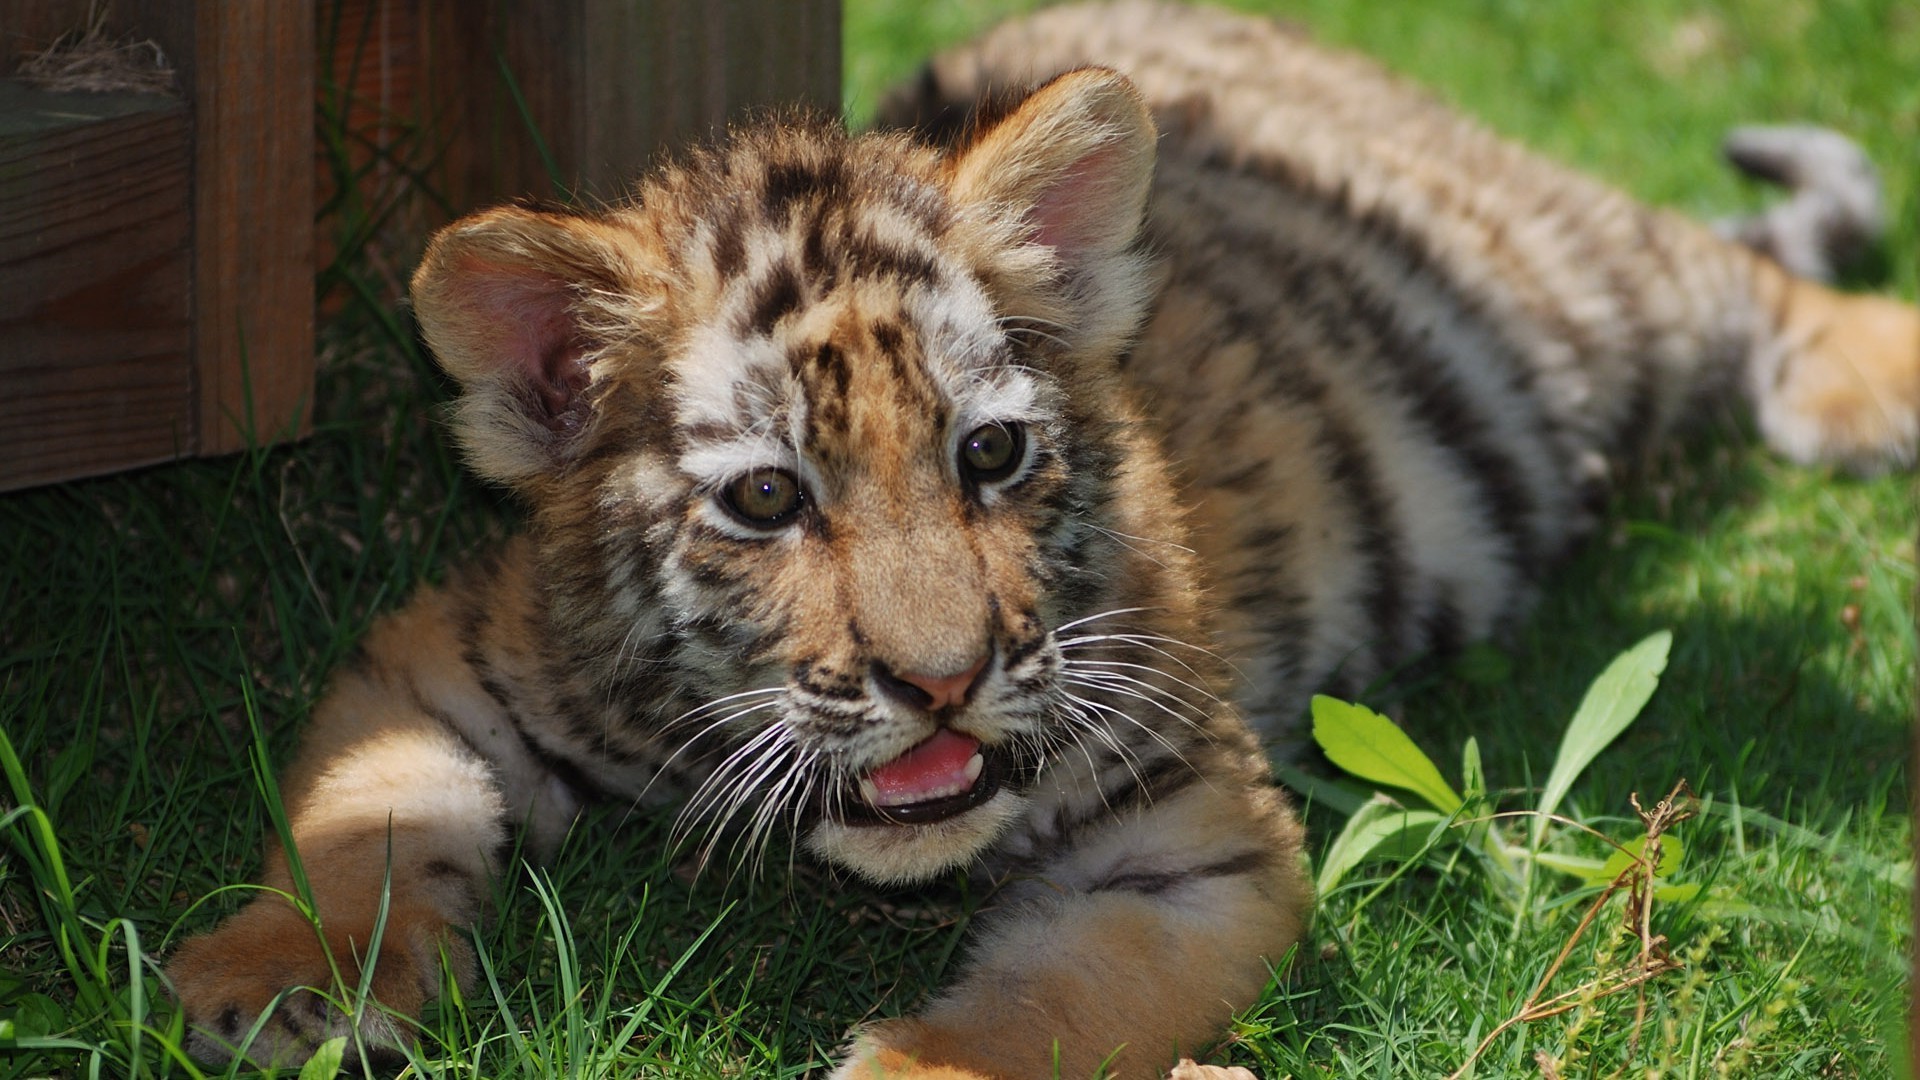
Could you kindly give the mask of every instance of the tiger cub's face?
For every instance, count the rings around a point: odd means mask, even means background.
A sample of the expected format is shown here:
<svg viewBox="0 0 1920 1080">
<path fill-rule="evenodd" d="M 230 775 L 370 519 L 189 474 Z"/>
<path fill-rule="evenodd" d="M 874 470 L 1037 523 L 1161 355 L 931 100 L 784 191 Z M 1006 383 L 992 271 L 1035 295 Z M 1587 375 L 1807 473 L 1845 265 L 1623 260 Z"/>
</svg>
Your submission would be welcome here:
<svg viewBox="0 0 1920 1080">
<path fill-rule="evenodd" d="M 755 132 L 642 183 L 636 204 L 596 216 L 500 209 L 456 224 L 438 236 L 413 284 L 419 316 L 438 357 L 464 385 L 456 428 L 480 472 L 518 487 L 531 502 L 556 649 L 592 683 L 636 702 L 635 724 L 667 751 L 712 764 L 688 811 L 762 832 L 795 824 L 824 856 L 882 881 L 921 878 L 976 854 L 1020 809 L 1035 767 L 1072 735 L 1057 729 L 1061 629 L 1137 593 L 1140 583 L 1111 581 L 1097 558 L 1134 449 L 1113 383 L 1112 360 L 1143 312 L 1146 270 L 1133 248 L 1151 167 L 1152 127 L 1132 89 L 1112 72 L 1083 71 L 1058 79 L 947 158 L 896 139 L 788 127 Z"/>
</svg>

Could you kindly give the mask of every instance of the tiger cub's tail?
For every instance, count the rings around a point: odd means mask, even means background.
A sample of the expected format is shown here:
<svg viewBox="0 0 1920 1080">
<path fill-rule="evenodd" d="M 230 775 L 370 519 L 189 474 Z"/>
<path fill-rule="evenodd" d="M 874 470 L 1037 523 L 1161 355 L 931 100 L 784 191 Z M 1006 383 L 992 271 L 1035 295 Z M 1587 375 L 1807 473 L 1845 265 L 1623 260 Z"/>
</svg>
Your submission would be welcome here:
<svg viewBox="0 0 1920 1080">
<path fill-rule="evenodd" d="M 1869 157 L 1855 142 L 1836 131 L 1812 125 L 1742 126 L 1730 132 L 1722 144 L 1722 154 L 1744 175 L 1786 188 L 1791 196 L 1754 215 L 1718 221 L 1716 228 L 1724 235 L 1769 256 L 1796 275 L 1821 282 L 1832 282 L 1846 265 L 1861 256 L 1881 238 L 1885 228 L 1881 180 Z"/>
</svg>

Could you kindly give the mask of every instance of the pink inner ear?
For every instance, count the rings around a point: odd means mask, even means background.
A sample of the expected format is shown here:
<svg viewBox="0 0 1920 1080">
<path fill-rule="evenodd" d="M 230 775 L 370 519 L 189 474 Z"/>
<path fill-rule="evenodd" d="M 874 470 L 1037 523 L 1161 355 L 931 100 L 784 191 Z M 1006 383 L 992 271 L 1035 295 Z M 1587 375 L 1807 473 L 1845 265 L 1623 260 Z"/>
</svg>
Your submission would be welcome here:
<svg viewBox="0 0 1920 1080">
<path fill-rule="evenodd" d="M 1070 258 L 1100 245 L 1101 239 L 1117 232 L 1125 232 L 1130 238 L 1134 222 L 1114 222 L 1115 180 L 1111 172 L 1123 159 L 1123 149 L 1101 149 L 1078 160 L 1044 190 L 1036 200 L 1030 213 L 1035 232 L 1034 239 Z"/>
<path fill-rule="evenodd" d="M 471 286 L 464 308 L 469 319 L 491 342 L 490 352 L 511 382 L 523 389 L 540 422 L 557 431 L 569 430 L 578 425 L 580 396 L 590 377 L 583 361 L 587 346 L 572 308 L 572 291 L 562 280 L 548 275 L 469 260 L 461 269 Z"/>
</svg>

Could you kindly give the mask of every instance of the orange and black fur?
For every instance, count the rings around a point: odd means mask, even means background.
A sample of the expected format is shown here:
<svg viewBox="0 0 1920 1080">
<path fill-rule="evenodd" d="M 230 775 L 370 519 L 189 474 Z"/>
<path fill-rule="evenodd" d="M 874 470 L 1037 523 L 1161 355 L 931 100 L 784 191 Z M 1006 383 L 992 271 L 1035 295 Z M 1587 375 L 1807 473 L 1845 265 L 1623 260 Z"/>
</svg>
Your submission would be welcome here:
<svg viewBox="0 0 1920 1080">
<path fill-rule="evenodd" d="M 432 348 L 463 389 L 454 427 L 478 473 L 516 489 L 531 510 L 525 534 L 380 623 L 318 709 L 284 788 L 293 831 L 338 961 L 366 947 L 391 852 L 391 905 L 372 991 L 404 1013 L 438 992 L 442 950 L 464 980 L 473 963 L 449 928 L 475 919 L 516 824 L 549 849 L 588 797 L 677 801 L 688 829 L 723 830 L 747 857 L 777 831 L 829 862 L 882 882 L 908 882 L 971 864 L 1007 882 L 959 980 L 917 1015 L 857 1032 L 836 1077 L 1032 1077 L 1059 1074 L 1157 1075 L 1252 1000 L 1310 918 L 1299 826 L 1266 772 L 1256 733 L 1279 738 L 1314 687 L 1362 682 L 1415 656 L 1495 632 L 1522 613 L 1541 576 L 1590 526 L 1594 495 L 1698 400 L 1745 393 L 1767 438 L 1792 456 L 1872 465 L 1909 458 L 1920 407 L 1920 312 L 1826 290 L 1680 216 L 1647 208 L 1500 141 L 1364 61 L 1241 16 L 1133 3 L 1048 11 L 935 61 L 890 111 L 923 133 L 850 136 L 824 123 L 759 126 L 642 179 L 629 202 L 600 212 L 493 209 L 444 229 L 413 280 L 418 315 Z M 291 906 L 267 896 L 181 949 L 169 969 L 206 1055 L 223 1055 L 282 988 L 327 983 L 322 947 Z M 297 1058 L 346 1020 L 295 996 L 264 1029 L 253 1055 Z M 973 102 L 1038 81 L 1039 90 L 975 114 Z M 283 857 L 269 851 L 267 882 L 288 887 Z"/>
</svg>

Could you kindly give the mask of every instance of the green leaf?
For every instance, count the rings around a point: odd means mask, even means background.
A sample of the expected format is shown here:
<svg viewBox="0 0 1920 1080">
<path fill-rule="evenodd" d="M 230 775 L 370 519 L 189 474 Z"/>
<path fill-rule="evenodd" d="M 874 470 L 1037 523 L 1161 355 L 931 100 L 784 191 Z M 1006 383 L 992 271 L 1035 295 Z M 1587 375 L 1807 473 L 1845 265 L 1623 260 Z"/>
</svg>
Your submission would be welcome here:
<svg viewBox="0 0 1920 1080">
<path fill-rule="evenodd" d="M 1571 785 L 1597 755 L 1635 719 L 1650 698 L 1667 663 L 1672 640 L 1672 632 L 1661 629 L 1616 657 L 1592 684 L 1565 733 L 1538 807 L 1540 814 L 1533 826 L 1533 845 L 1538 846 L 1545 832 L 1546 816 L 1555 812 Z"/>
<path fill-rule="evenodd" d="M 314 1053 L 302 1067 L 298 1075 L 298 1080 L 334 1080 L 339 1074 L 343 1060 L 347 1040 L 345 1036 L 338 1036 L 321 1043 Z"/>
<path fill-rule="evenodd" d="M 1416 851 L 1436 827 L 1444 826 L 1447 816 L 1429 810 L 1408 810 L 1382 797 L 1375 797 L 1355 812 L 1327 850 L 1316 880 L 1316 891 L 1324 898 L 1349 871 L 1377 853 L 1383 856 L 1391 852 L 1405 854 Z M 1413 839 L 1412 847 L 1397 842 Z"/>
<path fill-rule="evenodd" d="M 1312 698 L 1313 737 L 1331 761 L 1349 773 L 1375 783 L 1412 792 L 1445 815 L 1451 815 L 1461 807 L 1463 800 L 1445 781 L 1436 766 L 1393 722 L 1362 706 L 1318 694 Z"/>
<path fill-rule="evenodd" d="M 1625 850 L 1616 850 L 1589 880 L 1598 885 L 1613 881 L 1632 863 L 1639 859 L 1646 846 L 1646 838 L 1643 836 L 1625 845 Z M 1670 835 L 1661 837 L 1661 852 L 1659 862 L 1654 876 L 1661 878 L 1669 877 L 1678 870 L 1684 854 L 1684 847 L 1679 838 Z"/>
<path fill-rule="evenodd" d="M 1464 801 L 1470 804 L 1479 802 L 1485 798 L 1488 790 L 1481 757 L 1476 738 L 1469 736 L 1465 743 L 1462 754 L 1462 784 Z"/>
<path fill-rule="evenodd" d="M 64 1011 L 54 999 L 42 993 L 28 993 L 22 995 L 14 1002 L 9 1019 L 11 1030 L 6 1037 L 18 1039 L 48 1036 L 64 1030 L 68 1027 L 67 1019 Z"/>
<path fill-rule="evenodd" d="M 1533 859 L 1538 865 L 1580 878 L 1588 884 L 1601 885 L 1612 883 L 1632 862 L 1637 861 L 1647 842 L 1644 836 L 1624 844 L 1624 850 L 1616 850 L 1605 860 L 1542 851 L 1534 854 Z M 1655 874 L 1656 878 L 1666 878 L 1677 872 L 1684 857 L 1684 845 L 1677 837 L 1669 835 L 1661 837 L 1661 856 Z"/>
<path fill-rule="evenodd" d="M 1670 884 L 1656 885 L 1653 895 L 1656 901 L 1663 903 L 1681 903 L 1693 900 L 1702 890 L 1702 885 L 1698 883 L 1688 883 L 1686 884 Z"/>
</svg>

